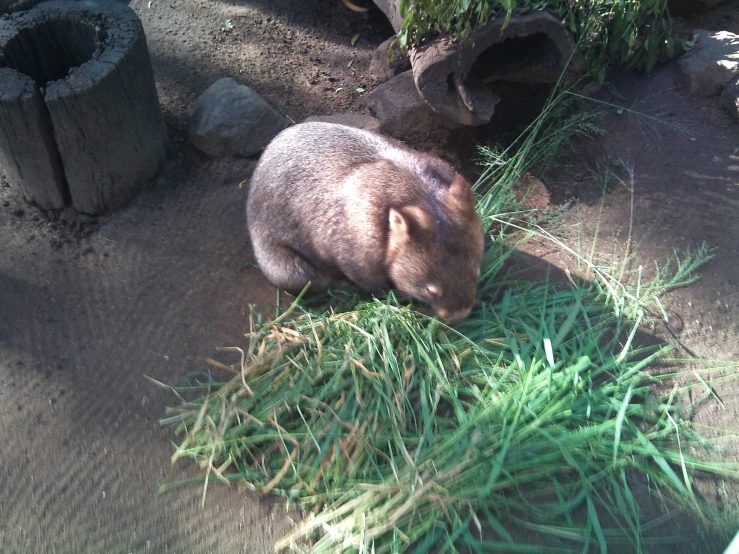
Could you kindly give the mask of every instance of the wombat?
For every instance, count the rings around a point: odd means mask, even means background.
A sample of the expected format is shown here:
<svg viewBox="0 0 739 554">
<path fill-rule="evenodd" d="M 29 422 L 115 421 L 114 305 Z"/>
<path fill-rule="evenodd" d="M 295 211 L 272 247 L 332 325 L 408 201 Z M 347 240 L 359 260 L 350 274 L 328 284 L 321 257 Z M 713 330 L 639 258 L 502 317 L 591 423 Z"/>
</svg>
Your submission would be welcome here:
<svg viewBox="0 0 739 554">
<path fill-rule="evenodd" d="M 367 291 L 377 292 L 391 287 L 408 296 L 428 303 L 441 318 L 451 321 L 467 318 L 473 306 L 483 253 L 483 230 L 469 183 L 447 163 L 433 156 L 417 152 L 376 133 L 338 124 L 311 122 L 292 126 L 278 134 L 264 151 L 251 179 L 246 209 L 250 236 L 258 265 L 268 280 L 275 286 L 292 293 L 300 292 L 310 280 L 312 291 L 324 290 L 333 283 L 346 277 Z"/>
</svg>

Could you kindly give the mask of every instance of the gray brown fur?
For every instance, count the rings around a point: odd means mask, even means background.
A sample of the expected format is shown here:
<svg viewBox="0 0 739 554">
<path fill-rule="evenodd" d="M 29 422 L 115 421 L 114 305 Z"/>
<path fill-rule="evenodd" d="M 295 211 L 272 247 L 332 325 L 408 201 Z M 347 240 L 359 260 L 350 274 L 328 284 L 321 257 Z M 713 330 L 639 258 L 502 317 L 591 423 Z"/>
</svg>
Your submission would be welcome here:
<svg viewBox="0 0 739 554">
<path fill-rule="evenodd" d="M 251 179 L 247 208 L 248 227 L 258 265 L 271 284 L 293 293 L 299 292 L 310 280 L 313 290 L 322 290 L 344 276 L 366 290 L 377 291 L 392 287 L 409 296 L 429 303 L 438 315 L 450 320 L 466 317 L 473 304 L 483 251 L 483 236 L 481 222 L 474 209 L 474 199 L 469 185 L 450 165 L 438 158 L 411 150 L 378 134 L 338 124 L 311 122 L 293 126 L 281 132 L 266 148 Z"/>
</svg>

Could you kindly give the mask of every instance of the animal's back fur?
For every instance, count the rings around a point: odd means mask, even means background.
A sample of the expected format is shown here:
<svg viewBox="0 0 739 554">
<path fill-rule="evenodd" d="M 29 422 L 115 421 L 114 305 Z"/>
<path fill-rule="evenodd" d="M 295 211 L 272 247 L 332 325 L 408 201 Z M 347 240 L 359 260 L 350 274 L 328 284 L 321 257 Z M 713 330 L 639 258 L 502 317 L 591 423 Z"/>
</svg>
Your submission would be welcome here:
<svg viewBox="0 0 739 554">
<path fill-rule="evenodd" d="M 265 150 L 251 179 L 247 209 L 249 229 L 256 256 L 260 266 L 276 245 L 287 246 L 324 270 L 337 270 L 365 288 L 379 288 L 389 284 L 383 270 L 387 244 L 388 212 L 390 207 L 421 203 L 426 206 L 443 222 L 433 199 L 443 195 L 457 174 L 449 165 L 439 159 L 413 151 L 374 133 L 346 126 L 320 122 L 312 122 L 291 127 L 281 132 Z"/>
</svg>

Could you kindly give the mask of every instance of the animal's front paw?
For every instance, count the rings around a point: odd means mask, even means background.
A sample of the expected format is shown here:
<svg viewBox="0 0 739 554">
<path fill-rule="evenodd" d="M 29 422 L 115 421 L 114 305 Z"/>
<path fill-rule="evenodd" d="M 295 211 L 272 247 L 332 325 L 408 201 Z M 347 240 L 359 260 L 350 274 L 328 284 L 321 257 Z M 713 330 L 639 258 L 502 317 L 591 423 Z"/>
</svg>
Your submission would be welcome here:
<svg viewBox="0 0 739 554">
<path fill-rule="evenodd" d="M 335 281 L 331 284 L 331 289 L 345 290 L 354 287 L 354 283 L 347 278 L 342 278 Z"/>
</svg>

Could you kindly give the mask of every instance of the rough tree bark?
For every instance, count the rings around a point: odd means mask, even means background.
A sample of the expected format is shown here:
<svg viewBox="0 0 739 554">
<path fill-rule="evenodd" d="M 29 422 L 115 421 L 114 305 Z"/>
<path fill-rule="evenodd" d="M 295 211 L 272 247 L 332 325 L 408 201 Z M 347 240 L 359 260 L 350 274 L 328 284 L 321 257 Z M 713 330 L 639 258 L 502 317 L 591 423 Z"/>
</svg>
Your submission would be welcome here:
<svg viewBox="0 0 739 554">
<path fill-rule="evenodd" d="M 31 199 L 42 209 L 63 209 L 66 199 L 66 188 L 61 159 L 54 138 L 49 115 L 38 87 L 35 82 L 27 77 L 11 70 L 0 70 L 0 157 L 0 165 L 8 181 L 19 186 L 26 198 Z"/>
<path fill-rule="evenodd" d="M 97 1 L 52 0 L 41 4 L 26 12 L 12 14 L 8 19 L 0 20 L 0 49 L 4 54 L 4 68 L 0 67 L 0 99 L 8 93 L 8 76 L 24 74 L 26 88 L 36 86 L 41 93 L 63 169 L 65 183 L 74 208 L 81 212 L 94 214 L 118 209 L 130 201 L 143 183 L 157 174 L 166 156 L 167 134 L 157 95 L 143 28 L 136 14 L 126 4 Z M 35 155 L 5 148 L 15 131 L 4 122 L 12 117 L 6 115 L 0 122 L 0 148 L 19 167 L 32 167 Z M 19 178 L 11 173 L 6 177 L 20 186 L 31 200 L 42 206 L 40 191 L 43 187 L 40 179 Z M 9 114 L 13 107 L 5 103 L 1 109 Z"/>
<path fill-rule="evenodd" d="M 582 66 L 581 57 L 575 51 L 571 36 L 558 19 L 549 13 L 542 11 L 522 15 L 514 14 L 506 24 L 506 17 L 496 18 L 475 29 L 467 39 L 460 41 L 448 36 L 435 37 L 421 47 L 410 50 L 410 59 L 416 87 L 424 100 L 435 112 L 459 124 L 468 125 L 481 125 L 489 122 L 500 99 L 491 88 L 490 84 L 499 81 L 519 83 L 554 83 L 565 69 L 575 74 Z M 399 12 L 400 0 L 372 0 L 387 17 L 396 32 L 402 28 L 403 18 Z"/>
</svg>

